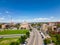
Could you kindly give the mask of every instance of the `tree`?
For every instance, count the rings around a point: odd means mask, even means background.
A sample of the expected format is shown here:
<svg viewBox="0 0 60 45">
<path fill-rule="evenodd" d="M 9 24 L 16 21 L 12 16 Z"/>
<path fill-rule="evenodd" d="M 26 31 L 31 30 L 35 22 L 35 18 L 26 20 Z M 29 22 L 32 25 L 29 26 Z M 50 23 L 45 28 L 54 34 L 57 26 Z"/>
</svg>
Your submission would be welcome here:
<svg viewBox="0 0 60 45">
<path fill-rule="evenodd" d="M 31 31 L 32 31 L 31 27 L 30 30 Z"/>
<path fill-rule="evenodd" d="M 57 39 L 56 44 L 56 45 L 60 45 L 60 34 L 56 34 L 56 41 Z"/>
<path fill-rule="evenodd" d="M 30 37 L 30 33 L 28 32 L 26 32 L 26 36 L 29 37 Z"/>
<path fill-rule="evenodd" d="M 17 42 L 11 42 L 11 44 L 9 45 L 19 45 L 19 43 Z"/>
<path fill-rule="evenodd" d="M 44 44 L 46 45 L 51 43 L 51 39 L 47 38 L 49 39 L 44 39 Z"/>
<path fill-rule="evenodd" d="M 34 27 L 37 25 L 33 23 L 32 22 L 31 26 Z"/>
<path fill-rule="evenodd" d="M 28 36 L 24 35 L 24 38 L 27 39 L 27 37 Z"/>
<path fill-rule="evenodd" d="M 0 28 L 2 28 L 2 24 L 0 24 Z"/>
<path fill-rule="evenodd" d="M 40 28 L 41 24 L 42 23 L 37 23 L 37 27 L 38 25 Z"/>
<path fill-rule="evenodd" d="M 20 25 L 18 22 L 15 26 L 15 28 L 16 26 L 18 30 L 20 26 Z"/>
<path fill-rule="evenodd" d="M 57 27 L 60 27 L 60 24 L 57 24 Z"/>
<path fill-rule="evenodd" d="M 19 42 L 22 44 L 24 44 L 26 39 L 27 39 L 26 35 L 23 36 L 22 35 L 20 39 L 19 37 Z"/>
<path fill-rule="evenodd" d="M 8 25 L 6 25 L 6 29 L 9 29 L 11 27 Z"/>
</svg>

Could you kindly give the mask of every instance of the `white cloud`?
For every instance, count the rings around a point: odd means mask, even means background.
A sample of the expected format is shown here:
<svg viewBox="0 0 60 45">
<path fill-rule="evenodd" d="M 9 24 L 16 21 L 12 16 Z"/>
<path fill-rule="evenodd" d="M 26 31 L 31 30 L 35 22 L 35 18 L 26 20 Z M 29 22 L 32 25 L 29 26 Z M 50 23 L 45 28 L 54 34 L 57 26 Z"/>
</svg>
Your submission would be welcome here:
<svg viewBox="0 0 60 45">
<path fill-rule="evenodd" d="M 0 20 L 4 20 L 6 18 L 2 17 L 1 16 Z"/>
<path fill-rule="evenodd" d="M 33 22 L 43 22 L 48 21 L 46 22 L 50 21 L 53 21 L 54 19 L 54 17 L 48 17 L 50 18 L 42 17 L 44 18 L 38 17 L 40 18 L 35 18 L 34 17 Z"/>
<path fill-rule="evenodd" d="M 55 17 L 51 16 L 50 18 L 53 19 Z"/>
<path fill-rule="evenodd" d="M 18 19 L 13 18 L 12 21 L 15 22 L 25 22 L 23 21 L 30 22 L 48 22 L 52 21 L 56 21 L 59 20 L 54 17 L 48 17 L 50 18 L 44 17 L 38 17 L 40 18 L 35 18 L 31 19 L 31 18 L 26 19 L 16 18 Z M 11 19 L 7 19 L 3 17 L 1 18 L 0 19 L 0 23 L 2 19 L 2 23 L 3 22 L 5 21 L 6 22 L 11 22 Z M 10 15 L 7 16 L 10 17 Z"/>
<path fill-rule="evenodd" d="M 48 18 L 34 18 L 34 20 L 38 21 L 47 20 L 51 20 Z"/>
<path fill-rule="evenodd" d="M 45 18 L 38 17 L 40 18 L 36 18 L 30 19 L 32 18 L 28 19 L 19 19 L 21 18 L 17 19 L 13 19 L 14 22 L 25 22 L 23 21 L 30 22 L 43 22 L 54 21 L 54 17 L 48 17 L 50 18 L 43 17 Z"/>
</svg>

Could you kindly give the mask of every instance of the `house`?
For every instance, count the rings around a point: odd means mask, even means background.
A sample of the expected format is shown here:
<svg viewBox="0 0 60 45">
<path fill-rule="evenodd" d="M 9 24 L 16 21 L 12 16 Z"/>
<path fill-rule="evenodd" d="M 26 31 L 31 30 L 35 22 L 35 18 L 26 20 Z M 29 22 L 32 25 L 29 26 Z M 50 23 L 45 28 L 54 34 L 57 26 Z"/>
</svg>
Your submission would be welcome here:
<svg viewBox="0 0 60 45">
<path fill-rule="evenodd" d="M 55 22 L 49 22 L 49 27 L 51 27 L 51 30 L 54 31 L 57 29 L 57 25 L 56 27 L 57 23 Z"/>
<path fill-rule="evenodd" d="M 47 31 L 48 29 L 48 25 L 47 24 L 43 24 L 42 26 L 42 30 Z"/>
<path fill-rule="evenodd" d="M 2 24 L 2 29 L 5 29 L 6 28 L 6 24 Z"/>
<path fill-rule="evenodd" d="M 26 22 L 24 22 L 20 24 L 20 29 L 29 29 L 29 24 Z"/>
</svg>

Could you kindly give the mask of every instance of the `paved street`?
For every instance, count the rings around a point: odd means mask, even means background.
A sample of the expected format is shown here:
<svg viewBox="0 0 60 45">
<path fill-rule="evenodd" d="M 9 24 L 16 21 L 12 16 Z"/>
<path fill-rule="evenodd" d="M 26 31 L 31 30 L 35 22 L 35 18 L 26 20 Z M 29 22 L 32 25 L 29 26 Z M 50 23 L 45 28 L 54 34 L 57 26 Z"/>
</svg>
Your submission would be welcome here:
<svg viewBox="0 0 60 45">
<path fill-rule="evenodd" d="M 40 34 L 37 29 L 33 28 L 33 30 L 31 34 L 30 38 L 27 45 L 45 45 L 43 43 L 43 39 L 42 39 Z"/>
</svg>

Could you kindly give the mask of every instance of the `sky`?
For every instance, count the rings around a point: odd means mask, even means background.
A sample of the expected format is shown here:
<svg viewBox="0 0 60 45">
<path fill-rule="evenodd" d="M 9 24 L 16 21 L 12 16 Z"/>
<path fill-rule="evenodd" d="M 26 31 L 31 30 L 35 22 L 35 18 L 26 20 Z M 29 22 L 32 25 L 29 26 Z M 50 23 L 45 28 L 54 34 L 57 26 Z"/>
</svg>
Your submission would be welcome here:
<svg viewBox="0 0 60 45">
<path fill-rule="evenodd" d="M 0 0 L 0 22 L 11 22 L 11 20 L 14 22 L 25 22 L 23 21 L 30 22 L 53 22 L 60 21 L 60 0 Z"/>
</svg>

